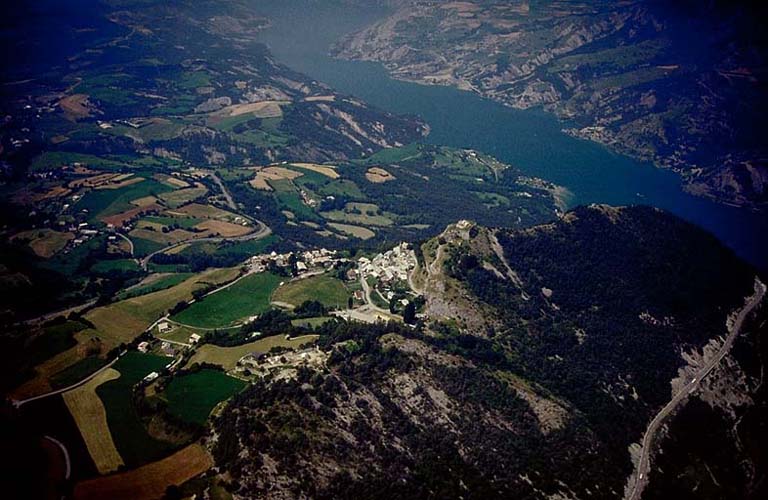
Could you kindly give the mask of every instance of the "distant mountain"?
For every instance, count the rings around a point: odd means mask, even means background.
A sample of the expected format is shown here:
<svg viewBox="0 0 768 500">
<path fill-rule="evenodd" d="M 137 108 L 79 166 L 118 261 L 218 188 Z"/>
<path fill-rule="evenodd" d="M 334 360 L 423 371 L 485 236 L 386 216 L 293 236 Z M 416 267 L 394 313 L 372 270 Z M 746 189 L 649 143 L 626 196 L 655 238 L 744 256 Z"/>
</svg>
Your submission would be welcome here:
<svg viewBox="0 0 768 500">
<path fill-rule="evenodd" d="M 679 171 L 689 192 L 733 204 L 763 207 L 768 201 L 768 152 L 759 130 L 766 108 L 766 36 L 761 23 L 767 8 L 758 2 L 667 2 L 651 0 L 569 2 L 520 2 L 494 1 L 460 2 L 407 0 L 397 3 L 391 15 L 340 42 L 335 51 L 339 57 L 380 61 L 398 78 L 429 84 L 458 86 L 517 108 L 540 106 L 557 114 L 570 134 L 607 144 L 618 151 Z"/>
<path fill-rule="evenodd" d="M 573 210 L 557 222 L 524 230 L 490 229 L 462 221 L 420 247 L 418 271 L 411 283 L 426 296 L 426 324 L 414 329 L 397 324 L 366 326 L 352 324 L 326 329 L 319 344 L 330 356 L 324 370 L 301 369 L 295 379 L 264 379 L 236 397 L 215 424 L 213 448 L 218 465 L 232 475 L 231 489 L 243 497 L 288 498 L 621 498 L 633 468 L 630 445 L 639 442 L 651 418 L 664 406 L 681 385 L 704 346 L 712 353 L 726 333 L 726 317 L 753 294 L 753 271 L 707 233 L 656 209 L 597 206 Z M 702 415 L 713 425 L 698 437 L 720 443 L 734 440 L 734 433 L 754 439 L 765 416 L 765 393 L 760 388 L 760 374 L 767 354 L 753 328 L 761 323 L 752 317 L 731 352 L 684 407 L 681 418 Z M 702 457 L 665 441 L 671 452 L 684 455 L 671 463 L 662 453 L 663 473 L 653 468 L 648 492 L 661 496 L 675 490 L 674 476 L 703 485 L 716 496 L 745 497 L 764 481 L 765 452 L 748 446 L 724 446 L 722 455 Z M 698 436 L 674 433 L 678 420 L 673 420 L 668 439 L 690 442 Z M 741 427 L 737 422 L 747 414 L 751 422 Z"/>
<path fill-rule="evenodd" d="M 265 46 L 257 41 L 257 34 L 270 24 L 245 2 L 201 1 L 80 0 L 66 3 L 47 1 L 22 4 L 2 20 L 3 51 L 8 54 L 0 88 L 0 110 L 5 118 L 0 129 L 0 174 L 20 180 L 41 155 L 53 152 L 107 155 L 129 164 L 142 165 L 142 157 L 154 156 L 155 161 L 232 166 L 286 160 L 317 161 L 358 158 L 384 148 L 405 145 L 426 135 L 427 127 L 416 118 L 396 116 L 344 95 L 275 61 Z"/>
</svg>

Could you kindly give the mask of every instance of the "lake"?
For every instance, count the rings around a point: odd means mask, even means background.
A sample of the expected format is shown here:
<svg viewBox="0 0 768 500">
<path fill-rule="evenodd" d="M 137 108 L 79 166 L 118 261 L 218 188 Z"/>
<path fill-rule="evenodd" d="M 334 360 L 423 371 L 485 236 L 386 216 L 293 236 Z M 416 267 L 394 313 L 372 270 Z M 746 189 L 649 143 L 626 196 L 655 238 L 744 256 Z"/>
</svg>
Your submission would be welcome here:
<svg viewBox="0 0 768 500">
<path fill-rule="evenodd" d="M 719 204 L 683 193 L 677 174 L 613 152 L 601 145 L 569 136 L 562 132 L 562 124 L 552 115 L 540 110 L 516 110 L 467 92 L 448 87 L 428 86 L 393 80 L 381 65 L 375 63 L 337 60 L 328 56 L 329 47 L 344 34 L 357 30 L 386 14 L 385 10 L 360 9 L 332 1 L 283 0 L 275 2 L 258 2 L 258 12 L 271 16 L 274 25 L 260 35 L 279 61 L 333 87 L 340 92 L 356 96 L 378 107 L 396 113 L 418 115 L 430 125 L 431 132 L 426 142 L 483 151 L 519 168 L 528 175 L 540 177 L 566 187 L 573 193 L 569 204 L 607 203 L 614 205 L 647 204 L 667 210 L 710 231 L 741 256 L 763 269 L 768 269 L 768 217 L 762 214 Z"/>
</svg>

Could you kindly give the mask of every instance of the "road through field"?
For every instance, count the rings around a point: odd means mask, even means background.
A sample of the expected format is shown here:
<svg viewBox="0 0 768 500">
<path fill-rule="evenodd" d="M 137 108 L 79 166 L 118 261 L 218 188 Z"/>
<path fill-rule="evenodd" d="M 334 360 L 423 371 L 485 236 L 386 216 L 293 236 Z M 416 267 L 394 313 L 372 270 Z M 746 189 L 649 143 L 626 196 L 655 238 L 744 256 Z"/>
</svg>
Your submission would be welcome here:
<svg viewBox="0 0 768 500">
<path fill-rule="evenodd" d="M 727 338 L 717 354 L 701 368 L 693 379 L 674 395 L 670 402 L 659 411 L 649 424 L 643 437 L 641 448 L 641 454 L 634 472 L 630 479 L 633 483 L 624 499 L 635 500 L 641 498 L 644 489 L 648 482 L 648 475 L 651 465 L 651 457 L 652 447 L 655 437 L 665 420 L 677 407 L 685 402 L 687 398 L 697 387 L 713 370 L 728 353 L 736 338 L 739 334 L 746 318 L 763 299 L 766 292 L 766 285 L 756 278 L 754 295 L 748 298 L 744 306 L 735 317 L 733 323 L 729 325 Z"/>
<path fill-rule="evenodd" d="M 249 241 L 255 239 L 261 239 L 271 234 L 271 229 L 260 221 L 254 219 L 254 223 L 258 228 L 256 231 L 239 237 L 213 237 L 185 240 L 162 248 L 144 257 L 140 262 L 142 269 L 146 271 L 149 263 L 156 255 L 163 253 L 180 246 L 192 243 L 204 243 L 202 242 L 216 243 L 226 241 L 238 242 Z"/>
<path fill-rule="evenodd" d="M 115 234 L 129 244 L 130 251 L 130 255 L 133 257 L 135 255 L 135 251 L 133 242 L 125 235 L 121 233 L 117 232 Z"/>
<path fill-rule="evenodd" d="M 95 305 L 98 299 L 92 299 L 82 304 L 68 308 L 68 309 L 56 311 L 23 321 L 22 324 L 29 325 L 46 322 L 60 316 L 67 317 L 71 313 L 76 312 L 80 312 Z"/>
<path fill-rule="evenodd" d="M 234 211 L 239 210 L 232 196 L 216 173 L 213 171 L 204 171 L 210 176 L 219 187 L 223 194 L 230 209 Z"/>
<path fill-rule="evenodd" d="M 86 383 L 114 365 L 126 351 L 122 351 L 115 359 L 83 379 L 69 386 L 25 399 L 11 402 L 17 408 L 18 408 L 27 403 L 66 392 L 76 388 Z"/>
</svg>

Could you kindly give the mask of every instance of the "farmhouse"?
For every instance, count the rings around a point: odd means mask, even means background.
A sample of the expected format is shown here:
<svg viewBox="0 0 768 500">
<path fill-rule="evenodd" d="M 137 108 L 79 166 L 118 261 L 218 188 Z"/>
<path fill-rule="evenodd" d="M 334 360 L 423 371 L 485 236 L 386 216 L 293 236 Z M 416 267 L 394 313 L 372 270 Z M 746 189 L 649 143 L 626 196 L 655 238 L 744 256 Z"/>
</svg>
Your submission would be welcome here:
<svg viewBox="0 0 768 500">
<path fill-rule="evenodd" d="M 168 342 L 162 342 L 161 346 L 161 350 L 165 355 L 169 356 L 173 356 L 176 354 L 176 350 L 172 344 Z"/>
</svg>

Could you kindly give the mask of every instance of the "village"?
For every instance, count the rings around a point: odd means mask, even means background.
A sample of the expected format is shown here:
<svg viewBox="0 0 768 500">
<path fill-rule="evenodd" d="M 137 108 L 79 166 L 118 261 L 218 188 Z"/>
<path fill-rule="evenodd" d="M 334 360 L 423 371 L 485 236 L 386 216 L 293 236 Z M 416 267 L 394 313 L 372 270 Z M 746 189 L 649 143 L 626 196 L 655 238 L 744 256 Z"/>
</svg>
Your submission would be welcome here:
<svg viewBox="0 0 768 500">
<path fill-rule="evenodd" d="M 325 292 L 311 284 L 313 279 L 324 277 L 334 280 L 350 294 L 350 300 L 329 311 L 330 316 L 371 323 L 379 321 L 402 320 L 401 314 L 393 312 L 396 307 L 402 311 L 417 295 L 408 286 L 408 275 L 417 265 L 415 254 L 409 243 L 401 243 L 388 251 L 370 256 L 350 258 L 337 251 L 324 248 L 279 253 L 275 251 L 252 256 L 243 263 L 241 276 L 190 301 L 190 305 L 222 292 L 249 276 L 269 273 L 282 277 L 276 289 L 288 284 L 306 284 L 308 297 Z M 228 371 L 241 378 L 279 374 L 283 377 L 293 377 L 298 366 L 322 364 L 324 357 L 316 348 L 284 349 L 275 354 L 255 347 L 263 336 L 259 330 L 249 335 L 254 348 L 244 350 L 237 358 L 235 366 Z M 172 314 L 168 314 L 155 322 L 147 331 L 155 338 L 139 342 L 137 349 L 144 353 L 154 352 L 179 359 L 190 356 L 195 359 L 195 352 L 206 347 L 202 341 L 207 330 L 180 323 Z M 222 325 L 223 330 L 242 327 L 257 320 L 259 315 L 254 313 L 231 326 Z M 289 305 L 275 300 L 270 296 L 271 306 L 284 309 Z M 280 335 L 282 341 L 291 342 L 290 335 Z M 147 382 L 158 375 L 151 373 Z"/>
</svg>

